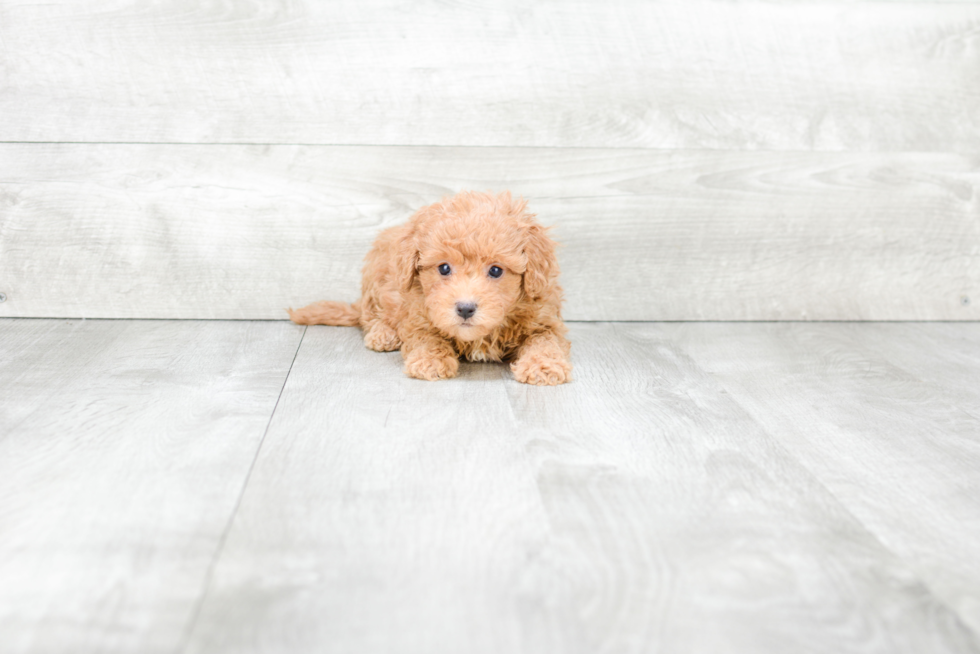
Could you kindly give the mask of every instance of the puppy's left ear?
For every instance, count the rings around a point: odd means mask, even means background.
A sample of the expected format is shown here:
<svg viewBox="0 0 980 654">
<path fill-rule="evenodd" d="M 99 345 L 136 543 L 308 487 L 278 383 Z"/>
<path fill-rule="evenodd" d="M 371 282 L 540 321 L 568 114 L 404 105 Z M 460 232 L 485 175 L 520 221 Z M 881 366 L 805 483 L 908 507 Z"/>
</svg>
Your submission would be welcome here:
<svg viewBox="0 0 980 654">
<path fill-rule="evenodd" d="M 525 228 L 525 238 L 523 251 L 527 261 L 523 281 L 525 293 L 531 300 L 536 300 L 545 296 L 559 275 L 559 269 L 555 252 L 557 243 L 548 236 L 548 230 L 535 223 L 528 223 Z"/>
</svg>

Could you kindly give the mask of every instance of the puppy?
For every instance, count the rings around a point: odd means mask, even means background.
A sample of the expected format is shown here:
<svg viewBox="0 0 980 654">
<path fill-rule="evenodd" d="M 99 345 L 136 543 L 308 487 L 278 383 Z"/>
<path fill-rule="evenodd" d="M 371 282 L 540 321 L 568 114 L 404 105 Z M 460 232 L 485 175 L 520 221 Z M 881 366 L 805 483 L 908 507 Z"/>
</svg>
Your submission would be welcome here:
<svg viewBox="0 0 980 654">
<path fill-rule="evenodd" d="M 288 313 L 295 323 L 361 326 L 367 348 L 378 351 L 401 350 L 407 376 L 425 380 L 453 378 L 458 372 L 460 357 L 470 361 L 508 361 L 517 381 L 539 385 L 558 385 L 570 380 L 569 344 L 560 311 L 562 299 L 554 242 L 526 209 L 526 201 L 512 199 L 509 191 L 499 195 L 474 192 L 463 192 L 417 211 L 406 224 L 383 230 L 367 256 L 362 279 L 362 297 L 356 303 L 320 302 Z"/>
</svg>

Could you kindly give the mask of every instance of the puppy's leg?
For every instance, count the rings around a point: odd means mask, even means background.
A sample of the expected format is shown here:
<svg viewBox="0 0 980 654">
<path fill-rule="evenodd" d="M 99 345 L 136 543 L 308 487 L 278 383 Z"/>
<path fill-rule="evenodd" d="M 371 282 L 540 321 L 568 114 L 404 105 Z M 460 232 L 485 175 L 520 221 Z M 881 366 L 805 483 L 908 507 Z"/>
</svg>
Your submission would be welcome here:
<svg viewBox="0 0 980 654">
<path fill-rule="evenodd" d="M 405 364 L 405 373 L 411 377 L 431 381 L 450 378 L 457 376 L 459 366 L 458 355 L 447 341 L 438 335 L 427 333 L 417 333 L 406 339 L 401 349 Z"/>
<path fill-rule="evenodd" d="M 381 320 L 377 320 L 364 326 L 364 342 L 367 347 L 373 350 L 381 352 L 386 352 L 398 350 L 401 346 L 401 341 L 396 331 Z"/>
<path fill-rule="evenodd" d="M 529 337 L 518 350 L 517 357 L 511 364 L 511 369 L 516 379 L 523 383 L 538 385 L 557 385 L 570 381 L 572 367 L 568 359 L 569 345 L 567 339 L 553 332 L 542 332 Z"/>
</svg>

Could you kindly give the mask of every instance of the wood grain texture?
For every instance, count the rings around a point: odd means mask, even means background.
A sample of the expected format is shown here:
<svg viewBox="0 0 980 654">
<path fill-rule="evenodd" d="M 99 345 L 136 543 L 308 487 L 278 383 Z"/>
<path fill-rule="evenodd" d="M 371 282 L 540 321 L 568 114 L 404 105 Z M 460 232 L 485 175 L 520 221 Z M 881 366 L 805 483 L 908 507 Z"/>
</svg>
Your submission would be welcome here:
<svg viewBox="0 0 980 654">
<path fill-rule="evenodd" d="M 802 462 L 884 545 L 910 563 L 936 596 L 953 608 L 974 631 L 980 633 L 980 501 L 980 396 L 976 382 L 980 377 L 980 324 L 862 325 L 672 325 L 659 328 L 666 337 L 677 341 L 759 424 Z"/>
<path fill-rule="evenodd" d="M 282 323 L 242 323 L 0 320 L 0 650 L 4 653 L 173 653 L 206 583 L 205 577 L 243 486 L 304 330 Z"/>
<path fill-rule="evenodd" d="M 4 3 L 0 8 L 0 80 L 0 141 L 381 144 L 697 148 L 731 149 L 977 151 L 980 147 L 980 66 L 976 42 L 980 8 L 975 3 L 717 2 L 572 1 L 447 3 L 431 0 L 406 5 L 390 0 L 349 0 L 327 3 L 262 0 L 246 3 L 175 0 L 151 3 L 116 0 L 109 2 Z"/>
<path fill-rule="evenodd" d="M 953 154 L 724 152 L 591 149 L 0 144 L 0 291 L 7 294 L 0 316 L 155 318 L 284 318 L 284 309 L 322 299 L 355 300 L 359 293 L 361 260 L 380 229 L 403 221 L 417 208 L 463 188 L 510 189 L 527 197 L 543 223 L 556 226 L 566 294 L 565 316 L 573 320 L 978 320 L 980 311 L 980 158 Z"/>
<path fill-rule="evenodd" d="M 403 377 L 399 357 L 367 352 L 353 328 L 309 328 L 188 642 L 187 652 L 357 651 L 362 652 L 818 652 L 979 652 L 977 636 L 916 577 L 912 568 L 888 550 L 707 373 L 694 364 L 657 325 L 573 325 L 575 381 L 567 386 L 542 389 L 518 385 L 502 365 L 467 364 L 458 380 L 428 384 Z M 946 561 L 951 573 L 969 564 Z"/>
</svg>

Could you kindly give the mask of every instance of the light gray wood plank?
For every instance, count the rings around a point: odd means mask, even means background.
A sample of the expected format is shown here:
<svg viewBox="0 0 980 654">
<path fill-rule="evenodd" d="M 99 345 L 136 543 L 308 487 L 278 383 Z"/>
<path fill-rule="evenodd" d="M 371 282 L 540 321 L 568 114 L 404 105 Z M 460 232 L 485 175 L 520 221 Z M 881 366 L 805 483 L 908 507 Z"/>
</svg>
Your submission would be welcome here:
<svg viewBox="0 0 980 654">
<path fill-rule="evenodd" d="M 728 393 L 828 487 L 888 548 L 907 560 L 938 597 L 952 607 L 976 632 L 980 632 L 980 485 L 980 397 L 975 380 L 980 379 L 980 323 L 897 325 L 868 324 L 774 325 L 674 325 L 662 327 L 668 337 L 676 338 L 700 365 L 721 382 Z"/>
<path fill-rule="evenodd" d="M 980 147 L 980 65 L 974 49 L 980 9 L 975 3 L 899 2 L 672 2 L 556 0 L 528 5 L 519 1 L 448 4 L 432 0 L 406 6 L 394 1 L 199 3 L 192 0 L 143 3 L 117 2 L 4 3 L 0 11 L 0 42 L 3 48 L 0 141 L 186 142 L 636 147 L 733 149 L 977 151 Z"/>
<path fill-rule="evenodd" d="M 0 649 L 5 653 L 174 652 L 205 586 L 205 578 L 242 489 L 303 332 L 298 326 L 274 323 L 0 320 Z"/>
<path fill-rule="evenodd" d="M 909 324 L 880 324 L 868 330 L 861 330 L 854 326 L 845 328 L 845 333 L 865 350 L 869 350 L 891 366 L 900 369 L 905 375 L 930 385 L 938 399 L 980 420 L 980 384 L 976 382 L 980 369 L 980 328 L 977 324 L 947 323 L 931 323 Z M 980 429 L 976 435 L 980 439 Z"/>
<path fill-rule="evenodd" d="M 572 329 L 575 382 L 555 389 L 517 385 L 502 365 L 469 364 L 459 379 L 431 384 L 403 378 L 398 355 L 367 352 L 353 328 L 310 328 L 304 340 L 187 645 L 190 653 L 313 651 L 402 652 L 824 652 L 979 651 L 977 636 L 930 592 L 906 564 L 884 547 L 707 374 L 695 365 L 657 325 L 575 324 Z"/>
<path fill-rule="evenodd" d="M 307 331 L 276 414 L 284 417 L 271 427 L 236 520 L 187 652 L 264 651 L 475 651 L 461 644 L 494 639 L 511 652 L 521 639 L 511 623 L 493 619 L 501 605 L 496 579 L 540 540 L 546 521 L 534 483 L 524 462 L 503 384 L 503 366 L 462 364 L 460 376 L 449 383 L 426 383 L 404 377 L 399 353 L 379 354 L 365 349 L 357 329 L 316 327 Z M 419 623 L 422 617 L 438 618 L 438 624 Z"/>
<path fill-rule="evenodd" d="M 283 318 L 285 308 L 323 299 L 355 300 L 359 294 L 361 261 L 379 230 L 405 220 L 416 208 L 462 189 L 510 189 L 527 197 L 543 223 L 556 226 L 566 294 L 565 317 L 576 320 L 980 320 L 980 159 L 956 154 L 722 152 L 588 149 L 0 144 L 0 291 L 7 294 L 0 316 L 59 316 L 189 318 Z"/>
</svg>

